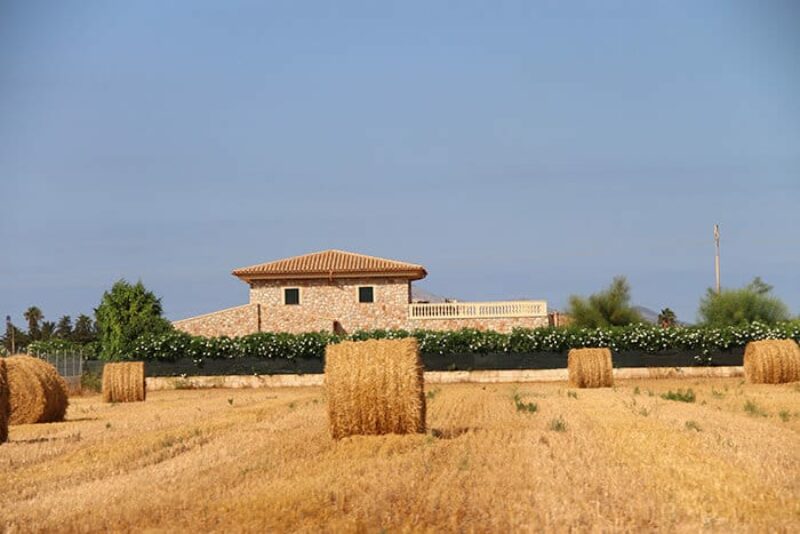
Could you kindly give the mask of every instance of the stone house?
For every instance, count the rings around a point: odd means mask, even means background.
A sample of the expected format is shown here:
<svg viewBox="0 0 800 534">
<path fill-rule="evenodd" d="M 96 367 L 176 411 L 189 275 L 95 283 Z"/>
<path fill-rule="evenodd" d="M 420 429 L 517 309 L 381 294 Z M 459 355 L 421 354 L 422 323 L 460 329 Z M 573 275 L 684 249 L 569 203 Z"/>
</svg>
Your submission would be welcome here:
<svg viewBox="0 0 800 534">
<path fill-rule="evenodd" d="M 428 275 L 422 265 L 336 250 L 327 250 L 236 269 L 232 274 L 249 285 L 249 303 L 244 305 L 174 322 L 176 328 L 194 335 L 211 336 L 237 336 L 260 332 L 290 332 L 331 331 L 345 333 L 361 330 L 384 329 L 409 329 L 450 330 L 470 327 L 508 332 L 515 327 L 535 327 L 548 325 L 547 304 L 543 301 L 412 303 L 411 283 Z"/>
</svg>

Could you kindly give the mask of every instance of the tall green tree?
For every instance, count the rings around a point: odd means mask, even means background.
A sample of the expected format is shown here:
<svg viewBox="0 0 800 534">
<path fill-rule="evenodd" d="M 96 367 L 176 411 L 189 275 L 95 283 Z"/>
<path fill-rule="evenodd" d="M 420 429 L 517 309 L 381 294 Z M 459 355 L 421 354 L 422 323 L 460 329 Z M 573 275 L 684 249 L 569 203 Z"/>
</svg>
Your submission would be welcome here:
<svg viewBox="0 0 800 534">
<path fill-rule="evenodd" d="M 700 302 L 698 314 L 701 323 L 708 326 L 718 327 L 729 326 L 741 326 L 756 321 L 768 324 L 772 324 L 790 319 L 790 314 L 786 305 L 777 297 L 772 294 L 773 287 L 765 283 L 760 277 L 756 277 L 752 282 L 743 288 L 735 289 L 724 289 L 718 294 L 710 287 Z"/>
<path fill-rule="evenodd" d="M 72 322 L 71 316 L 67 315 L 63 315 L 58 321 L 56 325 L 55 331 L 55 335 L 59 338 L 67 340 L 71 339 L 73 331 Z"/>
<path fill-rule="evenodd" d="M 97 340 L 97 328 L 92 318 L 84 314 L 80 314 L 77 318 L 71 335 L 70 340 L 79 343 L 87 343 Z"/>
<path fill-rule="evenodd" d="M 568 311 L 574 325 L 579 327 L 594 328 L 612 326 L 622 326 L 643 321 L 642 317 L 630 304 L 630 287 L 625 277 L 617 275 L 608 288 L 585 298 L 574 295 L 570 297 Z"/>
<path fill-rule="evenodd" d="M 158 334 L 172 329 L 171 324 L 162 315 L 162 308 L 160 300 L 155 294 L 145 288 L 141 281 L 133 285 L 121 279 L 114 284 L 110 291 L 105 292 L 99 306 L 95 311 L 101 346 L 101 358 L 107 360 L 129 359 L 133 357 L 131 350 L 136 339 L 143 334 Z"/>
<path fill-rule="evenodd" d="M 42 312 L 37 306 L 31 306 L 23 314 L 28 324 L 28 337 L 32 340 L 37 340 L 41 339 L 41 332 L 40 321 L 42 321 L 44 317 Z"/>
</svg>

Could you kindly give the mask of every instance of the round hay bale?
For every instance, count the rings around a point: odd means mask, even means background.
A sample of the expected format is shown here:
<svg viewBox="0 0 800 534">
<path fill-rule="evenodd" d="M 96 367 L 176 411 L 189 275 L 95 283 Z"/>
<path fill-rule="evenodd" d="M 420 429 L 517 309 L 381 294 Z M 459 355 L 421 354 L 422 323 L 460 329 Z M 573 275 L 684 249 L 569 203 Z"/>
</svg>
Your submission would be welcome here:
<svg viewBox="0 0 800 534">
<path fill-rule="evenodd" d="M 773 384 L 800 381 L 800 347 L 793 339 L 785 339 L 781 340 L 763 340 L 750 342 L 746 345 L 743 364 L 746 382 L 757 383 Z"/>
<path fill-rule="evenodd" d="M 10 414 L 10 403 L 7 376 L 7 367 L 4 359 L 0 357 L 0 444 L 5 443 L 8 438 L 8 426 Z"/>
<path fill-rule="evenodd" d="M 103 368 L 102 395 L 104 402 L 137 402 L 146 400 L 146 385 L 144 369 L 144 362 L 119 362 L 119 363 L 106 363 Z"/>
<path fill-rule="evenodd" d="M 611 387 L 614 383 L 611 351 L 607 348 L 584 348 L 580 349 L 571 349 L 568 354 L 568 366 L 569 382 L 571 386 L 581 388 L 588 388 Z"/>
<path fill-rule="evenodd" d="M 416 338 L 407 338 L 400 340 L 371 340 L 360 342 L 344 342 L 326 347 L 325 374 L 325 385 L 328 403 L 329 426 L 332 437 L 338 439 L 353 435 L 367 435 L 421 433 L 425 432 L 426 405 L 425 401 L 423 367 Z"/>
<path fill-rule="evenodd" d="M 10 412 L 9 425 L 40 423 L 63 421 L 68 405 L 67 384 L 54 367 L 41 359 L 25 355 L 17 355 L 6 359 L 8 383 L 10 398 Z"/>
</svg>

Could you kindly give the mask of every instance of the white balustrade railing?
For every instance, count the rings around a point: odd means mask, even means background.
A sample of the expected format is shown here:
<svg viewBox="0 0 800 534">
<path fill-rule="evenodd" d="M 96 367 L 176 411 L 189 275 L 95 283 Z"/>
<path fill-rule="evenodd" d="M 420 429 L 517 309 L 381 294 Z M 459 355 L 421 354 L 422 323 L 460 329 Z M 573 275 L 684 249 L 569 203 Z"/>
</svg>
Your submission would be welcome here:
<svg viewBox="0 0 800 534">
<path fill-rule="evenodd" d="M 547 316 L 547 301 L 526 301 L 470 302 L 434 303 L 415 303 L 409 304 L 409 318 L 421 320 L 428 319 L 453 319 L 531 317 Z"/>
</svg>

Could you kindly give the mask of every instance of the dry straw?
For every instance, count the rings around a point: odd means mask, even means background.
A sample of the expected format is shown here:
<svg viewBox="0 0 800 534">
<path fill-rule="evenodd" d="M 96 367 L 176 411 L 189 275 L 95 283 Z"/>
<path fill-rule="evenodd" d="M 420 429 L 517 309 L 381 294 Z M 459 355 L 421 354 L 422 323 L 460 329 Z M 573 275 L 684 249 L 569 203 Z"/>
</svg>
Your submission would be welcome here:
<svg viewBox="0 0 800 534">
<path fill-rule="evenodd" d="M 10 412 L 9 425 L 41 423 L 63 421 L 68 406 L 67 389 L 67 384 L 54 367 L 41 359 L 25 355 L 17 355 L 6 359 L 7 374 L 10 403 Z"/>
<path fill-rule="evenodd" d="M 0 357 L 0 444 L 5 443 L 8 438 L 8 428 L 10 413 L 10 402 L 7 375 L 7 368 L 5 360 Z"/>
<path fill-rule="evenodd" d="M 344 342 L 326 347 L 325 384 L 327 396 L 330 431 L 334 439 L 360 434 L 364 435 L 424 433 L 426 409 L 424 390 L 423 367 L 416 338 L 408 338 L 400 340 L 371 340 L 360 342 Z"/>
<path fill-rule="evenodd" d="M 762 383 L 773 384 L 800 381 L 800 348 L 794 340 L 789 339 L 781 340 L 765 340 L 749 342 L 746 346 L 744 357 L 744 370 L 746 381 L 750 383 Z"/>
<path fill-rule="evenodd" d="M 103 402 L 133 402 L 144 401 L 146 397 L 146 386 L 143 362 L 125 362 L 121 363 L 109 363 L 105 364 L 103 369 L 102 392 Z"/>
<path fill-rule="evenodd" d="M 613 372 L 611 352 L 608 348 L 584 348 L 582 349 L 571 349 L 568 354 L 568 364 L 569 382 L 571 386 L 581 388 L 590 388 L 609 387 L 613 386 Z"/>
</svg>

